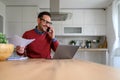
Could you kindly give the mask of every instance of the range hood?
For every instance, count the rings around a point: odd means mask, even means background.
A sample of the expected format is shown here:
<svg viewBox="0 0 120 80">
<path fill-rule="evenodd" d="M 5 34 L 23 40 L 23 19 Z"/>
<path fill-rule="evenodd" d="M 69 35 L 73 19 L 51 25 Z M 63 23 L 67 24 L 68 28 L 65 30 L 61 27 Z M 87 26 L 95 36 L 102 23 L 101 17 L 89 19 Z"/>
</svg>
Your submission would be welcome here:
<svg viewBox="0 0 120 80">
<path fill-rule="evenodd" d="M 70 18 L 72 14 L 70 13 L 60 12 L 59 8 L 60 9 L 59 4 L 60 6 L 60 4 L 59 0 L 50 0 L 50 9 L 51 17 L 52 21 L 64 21 Z"/>
</svg>

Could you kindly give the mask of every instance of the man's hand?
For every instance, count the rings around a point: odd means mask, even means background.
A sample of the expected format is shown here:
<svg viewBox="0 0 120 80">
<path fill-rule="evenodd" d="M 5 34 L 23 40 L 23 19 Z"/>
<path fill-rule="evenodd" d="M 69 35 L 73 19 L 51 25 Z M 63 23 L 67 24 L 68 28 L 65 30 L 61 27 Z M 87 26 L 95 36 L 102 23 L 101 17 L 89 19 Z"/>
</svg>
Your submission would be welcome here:
<svg viewBox="0 0 120 80">
<path fill-rule="evenodd" d="M 51 39 L 55 38 L 55 33 L 54 28 L 50 26 L 49 29 L 50 27 L 48 34 Z"/>
<path fill-rule="evenodd" d="M 23 54 L 25 51 L 25 47 L 16 46 L 16 52 L 20 53 L 18 54 Z"/>
</svg>

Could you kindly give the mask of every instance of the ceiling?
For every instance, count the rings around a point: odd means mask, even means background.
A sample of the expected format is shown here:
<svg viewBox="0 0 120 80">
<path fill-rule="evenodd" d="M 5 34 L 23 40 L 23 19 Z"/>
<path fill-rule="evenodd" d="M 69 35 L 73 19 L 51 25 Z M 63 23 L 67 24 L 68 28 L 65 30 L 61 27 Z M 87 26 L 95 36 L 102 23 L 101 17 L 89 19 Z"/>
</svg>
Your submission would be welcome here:
<svg viewBox="0 0 120 80">
<path fill-rule="evenodd" d="M 112 5 L 112 1 L 114 0 L 60 0 L 60 8 L 107 8 L 111 3 Z M 0 0 L 1 1 L 7 5 L 36 5 L 40 7 L 41 8 L 49 8 L 50 4 L 50 0 Z"/>
</svg>

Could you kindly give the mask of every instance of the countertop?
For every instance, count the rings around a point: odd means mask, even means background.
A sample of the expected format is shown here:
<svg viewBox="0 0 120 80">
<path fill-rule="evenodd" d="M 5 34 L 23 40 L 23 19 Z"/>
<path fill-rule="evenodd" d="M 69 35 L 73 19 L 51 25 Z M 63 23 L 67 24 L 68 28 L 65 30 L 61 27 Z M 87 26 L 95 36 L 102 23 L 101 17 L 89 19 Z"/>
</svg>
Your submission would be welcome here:
<svg viewBox="0 0 120 80">
<path fill-rule="evenodd" d="M 77 50 L 82 51 L 108 51 L 108 49 L 106 48 L 80 48 Z"/>
<path fill-rule="evenodd" d="M 55 60 L 41 59 L 27 59 L 29 60 L 13 61 L 1 61 L 0 64 L 0 80 L 120 80 L 120 70 L 118 69 L 103 65 L 95 63 L 85 61 L 70 59 Z"/>
</svg>

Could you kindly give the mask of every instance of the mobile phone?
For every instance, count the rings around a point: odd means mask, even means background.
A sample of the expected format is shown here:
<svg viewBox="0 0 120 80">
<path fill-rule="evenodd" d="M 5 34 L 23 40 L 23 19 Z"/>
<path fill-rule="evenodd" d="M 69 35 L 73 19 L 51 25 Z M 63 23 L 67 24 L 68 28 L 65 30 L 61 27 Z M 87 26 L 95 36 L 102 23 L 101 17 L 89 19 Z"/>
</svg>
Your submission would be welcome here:
<svg viewBox="0 0 120 80">
<path fill-rule="evenodd" d="M 50 27 L 48 27 L 46 31 L 49 32 L 50 31 Z"/>
</svg>

